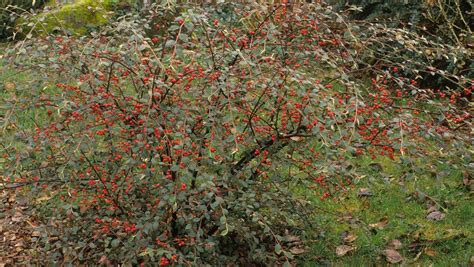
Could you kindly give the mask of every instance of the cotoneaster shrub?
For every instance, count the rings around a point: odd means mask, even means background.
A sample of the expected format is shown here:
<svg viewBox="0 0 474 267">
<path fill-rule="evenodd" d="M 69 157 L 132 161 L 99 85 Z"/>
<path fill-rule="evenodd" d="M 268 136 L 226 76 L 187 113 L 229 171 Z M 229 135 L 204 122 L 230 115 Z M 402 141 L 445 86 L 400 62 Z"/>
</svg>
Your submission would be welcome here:
<svg viewBox="0 0 474 267">
<path fill-rule="evenodd" d="M 293 240 L 310 222 L 307 202 L 293 195 L 289 184 L 312 188 L 323 201 L 350 189 L 354 171 L 345 161 L 363 154 L 400 160 L 423 155 L 423 144 L 427 137 L 440 140 L 455 125 L 461 125 L 470 115 L 454 113 L 448 101 L 432 102 L 426 115 L 414 106 L 421 98 L 413 93 L 417 82 L 404 78 L 397 66 L 379 70 L 370 82 L 357 77 L 357 45 L 339 16 L 323 5 L 309 5 L 303 10 L 289 10 L 283 5 L 273 7 L 231 4 L 227 3 L 208 9 L 187 5 L 155 5 L 145 14 L 125 16 L 115 23 L 90 36 L 79 37 L 55 36 L 17 43 L 16 62 L 24 66 L 34 66 L 55 84 L 49 88 L 32 88 L 37 94 L 21 104 L 23 108 L 32 108 L 44 114 L 44 120 L 35 122 L 35 130 L 22 129 L 26 137 L 22 149 L 6 148 L 4 156 L 7 160 L 5 176 L 12 181 L 33 185 L 32 193 L 49 190 L 56 194 L 41 210 L 45 224 L 39 243 L 42 261 L 77 263 L 144 265 L 204 265 L 289 263 L 294 259 Z M 171 18 L 168 23 L 152 24 L 156 17 Z M 152 28 L 159 29 L 159 35 L 147 36 Z M 447 116 L 450 124 L 444 125 Z"/>
</svg>

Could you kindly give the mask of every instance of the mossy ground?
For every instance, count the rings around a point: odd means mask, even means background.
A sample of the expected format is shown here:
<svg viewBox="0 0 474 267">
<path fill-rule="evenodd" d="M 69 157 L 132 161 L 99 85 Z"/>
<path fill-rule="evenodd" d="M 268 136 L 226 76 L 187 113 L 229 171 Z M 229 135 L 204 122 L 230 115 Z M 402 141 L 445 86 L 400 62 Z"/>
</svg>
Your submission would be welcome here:
<svg viewBox="0 0 474 267">
<path fill-rule="evenodd" d="M 51 1 L 47 4 L 45 10 L 37 15 L 29 16 L 27 19 L 21 18 L 17 21 L 18 28 L 22 28 L 22 32 L 25 34 L 31 31 L 37 34 L 44 35 L 53 33 L 57 31 L 63 31 L 68 34 L 81 36 L 103 25 L 108 23 L 113 16 L 113 11 L 125 5 L 133 5 L 135 0 L 77 0 L 72 3 L 58 5 L 55 1 Z"/>
</svg>

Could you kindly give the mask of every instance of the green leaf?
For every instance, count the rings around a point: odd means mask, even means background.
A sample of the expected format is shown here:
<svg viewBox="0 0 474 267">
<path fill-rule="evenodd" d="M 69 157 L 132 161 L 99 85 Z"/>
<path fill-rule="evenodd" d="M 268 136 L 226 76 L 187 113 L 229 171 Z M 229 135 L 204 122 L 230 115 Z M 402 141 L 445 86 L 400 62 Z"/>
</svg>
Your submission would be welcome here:
<svg viewBox="0 0 474 267">
<path fill-rule="evenodd" d="M 120 240 L 118 239 L 114 239 L 113 241 L 112 239 L 111 245 L 114 249 L 115 248 L 119 246 L 120 244 Z"/>
<path fill-rule="evenodd" d="M 282 253 L 282 248 L 280 244 L 276 244 L 275 247 L 275 253 L 279 255 L 280 254 Z"/>
<path fill-rule="evenodd" d="M 184 42 L 188 42 L 189 40 L 189 36 L 187 34 L 183 34 L 183 33 L 179 35 L 179 39 Z"/>
<path fill-rule="evenodd" d="M 170 48 L 175 46 L 176 42 L 177 41 L 173 40 L 169 39 L 171 40 L 167 40 L 165 44 L 166 49 L 167 48 Z"/>
<path fill-rule="evenodd" d="M 226 228 L 224 230 L 220 235 L 222 236 L 226 236 L 228 234 L 229 230 L 227 226 L 227 225 L 226 223 Z"/>
</svg>

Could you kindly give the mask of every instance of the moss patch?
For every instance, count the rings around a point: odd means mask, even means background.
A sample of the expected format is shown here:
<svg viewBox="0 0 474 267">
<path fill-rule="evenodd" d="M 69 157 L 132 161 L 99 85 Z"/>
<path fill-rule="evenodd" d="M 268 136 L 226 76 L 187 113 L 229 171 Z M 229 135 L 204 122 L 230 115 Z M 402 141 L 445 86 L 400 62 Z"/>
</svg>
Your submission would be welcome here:
<svg viewBox="0 0 474 267">
<path fill-rule="evenodd" d="M 56 31 L 64 31 L 72 35 L 83 35 L 109 22 L 113 15 L 116 8 L 123 7 L 124 3 L 132 5 L 134 1 L 130 0 L 76 0 L 74 3 L 61 5 L 56 4 L 55 1 L 51 1 L 43 12 L 25 19 L 18 20 L 17 24 L 24 34 L 28 33 L 33 29 L 33 33 L 43 35 L 53 33 Z"/>
</svg>

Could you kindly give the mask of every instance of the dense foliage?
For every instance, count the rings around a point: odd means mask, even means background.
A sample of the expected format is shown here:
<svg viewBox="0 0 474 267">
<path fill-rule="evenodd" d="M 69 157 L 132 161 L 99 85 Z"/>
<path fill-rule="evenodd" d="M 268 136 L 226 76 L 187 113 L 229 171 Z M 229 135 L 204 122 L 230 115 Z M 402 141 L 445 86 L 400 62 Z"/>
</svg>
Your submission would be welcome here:
<svg viewBox="0 0 474 267">
<path fill-rule="evenodd" d="M 404 75 L 421 81 L 420 87 L 426 89 L 434 89 L 443 91 L 462 90 L 463 86 L 457 86 L 458 78 L 464 77 L 469 81 L 474 78 L 473 45 L 474 45 L 473 32 L 474 19 L 471 14 L 474 7 L 471 1 L 460 0 L 438 1 L 434 0 L 414 1 L 387 1 L 351 0 L 344 3 L 340 1 L 328 1 L 334 4 L 337 10 L 345 11 L 352 20 L 361 21 L 359 29 L 362 43 L 368 44 L 369 52 L 365 62 L 372 65 L 375 61 L 383 66 L 386 62 L 390 65 L 397 64 L 404 69 Z"/>
<path fill-rule="evenodd" d="M 31 9 L 40 7 L 47 1 L 43 0 L 34 1 L 28 0 L 0 0 L 0 40 L 5 39 L 10 36 L 15 32 L 12 29 L 14 25 L 16 17 L 17 19 L 22 13 L 27 12 Z"/>
<path fill-rule="evenodd" d="M 472 80 L 453 73 L 438 73 L 453 80 L 458 90 L 444 92 L 420 90 L 417 81 L 404 75 L 420 70 L 420 60 L 407 65 L 406 58 L 393 57 L 371 63 L 367 52 L 384 50 L 395 54 L 399 45 L 406 45 L 413 38 L 412 34 L 372 27 L 373 35 L 368 36 L 325 5 L 316 4 L 290 10 L 285 6 L 260 6 L 225 3 L 207 9 L 190 5 L 154 5 L 143 14 L 125 16 L 89 36 L 77 37 L 56 35 L 20 41 L 12 52 L 11 63 L 36 68 L 45 74 L 46 87 L 27 88 L 36 92 L 36 98 L 18 103 L 24 109 L 33 108 L 42 112 L 43 120 L 34 122 L 35 130 L 21 129 L 17 137 L 24 143 L 19 147 L 4 147 L 4 156 L 7 160 L 5 175 L 13 182 L 33 185 L 33 193 L 51 189 L 58 194 L 41 210 L 46 225 L 40 239 L 45 247 L 44 256 L 53 262 L 77 262 L 147 264 L 158 261 L 162 266 L 174 264 L 191 265 L 202 264 L 290 262 L 297 253 L 292 242 L 309 223 L 307 202 L 295 196 L 288 185 L 310 188 L 324 201 L 349 190 L 353 181 L 353 166 L 347 164 L 348 159 L 365 155 L 388 158 L 403 164 L 411 164 L 413 160 L 424 155 L 423 144 L 428 137 L 434 143 L 445 140 L 455 130 L 463 129 L 471 114 L 452 108 L 471 95 Z M 394 47 L 379 46 L 386 36 L 395 36 Z M 446 151 L 462 152 L 449 146 L 462 144 L 463 139 L 446 143 Z M 442 47 L 427 41 L 422 45 Z M 458 167 L 467 168 L 468 160 Z M 427 105 L 424 111 L 418 105 Z"/>
</svg>

